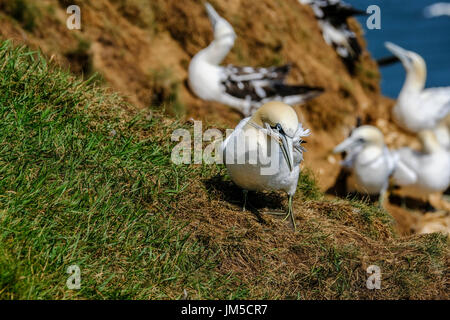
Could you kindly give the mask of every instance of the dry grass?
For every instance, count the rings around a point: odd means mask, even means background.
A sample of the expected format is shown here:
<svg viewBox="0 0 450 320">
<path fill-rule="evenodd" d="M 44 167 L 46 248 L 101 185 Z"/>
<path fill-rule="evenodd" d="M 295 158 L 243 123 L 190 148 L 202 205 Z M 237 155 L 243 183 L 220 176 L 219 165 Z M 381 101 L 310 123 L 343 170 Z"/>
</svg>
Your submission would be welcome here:
<svg viewBox="0 0 450 320">
<path fill-rule="evenodd" d="M 93 69 L 101 74 L 106 83 L 125 96 L 128 101 L 141 108 L 155 107 L 154 102 L 178 101 L 176 109 L 166 103 L 165 110 L 170 113 L 231 127 L 236 125 L 242 116 L 228 107 L 220 104 L 201 101 L 192 94 L 186 84 L 189 59 L 212 40 L 212 31 L 203 5 L 204 1 L 190 0 L 182 2 L 175 0 L 160 0 L 150 1 L 120 0 L 76 1 L 82 8 L 83 16 L 82 31 L 70 32 L 65 27 L 67 1 L 47 0 L 39 4 L 41 16 L 35 23 L 34 32 L 28 32 L 19 24 L 6 21 L 0 33 L 3 37 L 15 39 L 34 48 L 40 47 L 48 57 L 52 56 L 64 66 L 70 65 L 72 70 L 89 70 L 91 61 Z M 314 135 L 309 138 L 314 146 L 310 151 L 307 162 L 317 175 L 322 190 L 332 185 L 338 167 L 327 162 L 328 153 L 355 123 L 356 114 L 365 118 L 369 113 L 386 118 L 387 103 L 379 98 L 378 71 L 368 52 L 364 53 L 355 78 L 349 75 L 344 65 L 335 52 L 323 40 L 311 9 L 307 6 L 301 6 L 297 0 L 248 2 L 240 0 L 218 1 L 211 2 L 222 15 L 232 23 L 238 36 L 235 46 L 224 62 L 240 65 L 264 66 L 291 62 L 293 67 L 288 82 L 324 87 L 327 91 L 324 95 L 297 110 L 306 127 L 313 129 Z M 89 51 L 81 54 L 68 54 L 67 50 L 79 52 L 79 38 L 91 44 Z M 155 81 L 155 71 L 171 75 L 170 81 Z M 361 35 L 361 28 L 354 20 L 351 27 Z M 9 17 L 9 11 L 0 11 L 0 16 Z M 250 20 L 249 16 L 259 16 L 259 20 Z M 80 67 L 80 60 L 86 62 Z"/>
<path fill-rule="evenodd" d="M 63 100 L 77 112 L 67 111 L 47 100 L 24 104 L 19 90 L 3 90 L 22 103 L 4 103 L 4 145 L 12 148 L 9 135 L 13 132 L 31 160 L 42 145 L 11 129 L 18 126 L 8 114 L 15 108 L 32 118 L 36 130 L 48 127 L 47 115 L 54 115 L 55 135 L 48 138 L 48 148 L 57 142 L 62 153 L 67 122 L 82 133 L 73 137 L 74 141 L 90 141 L 96 148 L 74 152 L 63 160 L 82 164 L 71 181 L 76 185 L 92 170 L 92 164 L 79 155 L 92 151 L 92 161 L 114 177 L 114 183 L 105 185 L 105 177 L 90 181 L 91 189 L 82 191 L 90 206 L 78 209 L 75 197 L 40 196 L 35 204 L 29 200 L 52 189 L 54 181 L 41 182 L 38 168 L 44 163 L 53 172 L 55 181 L 64 182 L 68 171 L 52 166 L 56 159 L 43 157 L 23 180 L 24 197 L 8 192 L 17 187 L 12 180 L 2 179 L 2 193 L 8 191 L 7 197 L 0 197 L 1 234 L 0 257 L 0 296 L 8 298 L 180 298 L 185 288 L 190 298 L 361 299 L 448 299 L 449 239 L 439 235 L 400 237 L 396 232 L 389 214 L 355 200 L 327 201 L 319 191 L 334 182 L 338 166 L 327 161 L 329 151 L 347 132 L 357 113 L 370 121 L 385 119 L 391 131 L 395 130 L 385 109 L 393 102 L 379 96 L 378 73 L 367 52 L 355 78 L 350 77 L 334 52 L 322 40 L 311 11 L 294 0 L 278 2 L 213 1 L 218 11 L 233 23 L 239 36 L 238 42 L 226 62 L 259 65 L 292 61 L 294 66 L 290 81 L 325 86 L 327 94 L 302 108 L 303 121 L 314 130 L 309 140 L 305 174 L 301 178 L 294 205 L 299 232 L 293 233 L 285 222 L 261 214 L 267 208 L 280 209 L 287 204 L 282 194 L 250 194 L 255 210 L 241 212 L 242 192 L 230 182 L 222 166 L 173 166 L 169 161 L 172 144 L 167 138 L 175 127 L 190 126 L 167 118 L 158 112 L 150 119 L 149 107 L 157 87 L 162 88 L 162 102 L 173 102 L 173 90 L 186 107 L 186 116 L 203 119 L 222 128 L 233 126 L 241 117 L 225 106 L 198 101 L 184 85 L 189 58 L 211 39 L 211 31 L 201 1 L 152 1 L 151 6 L 140 5 L 135 1 L 76 1 L 83 9 L 84 25 L 81 34 L 69 33 L 64 26 L 64 1 L 48 0 L 43 6 L 55 10 L 43 10 L 31 32 L 1 6 L 0 17 L 7 17 L 0 34 L 42 49 L 46 55 L 65 66 L 77 61 L 68 61 L 67 48 L 77 49 L 81 38 L 91 44 L 89 49 L 82 48 L 107 83 L 124 95 L 131 105 L 106 93 L 81 87 L 68 95 L 98 102 L 79 105 L 79 101 Z M 88 280 L 84 289 L 74 294 L 64 287 L 66 265 L 71 258 L 83 261 Z M 365 288 L 366 267 L 372 264 L 380 265 L 382 272 L 382 290 L 372 291 Z M 73 232 L 73 213 L 87 211 L 97 214 L 77 215 L 76 221 L 84 249 L 74 257 L 66 248 L 76 247 L 79 240 Z M 12 156 L 2 170 L 21 170 Z M 21 220 L 24 227 L 12 236 L 9 230 Z M 25 226 L 35 233 L 41 228 L 40 238 L 27 237 Z M 64 72 L 50 70 L 57 75 L 53 79 L 68 81 Z M 155 76 L 155 70 L 166 70 L 170 77 Z M 254 23 L 245 18 L 254 14 L 262 17 Z M 21 216 L 24 207 L 35 215 Z M 129 19 L 139 9 L 139 20 Z M 92 218 L 99 230 L 91 230 Z"/>
<path fill-rule="evenodd" d="M 386 213 L 364 203 L 352 201 L 301 200 L 301 190 L 293 203 L 299 232 L 293 233 L 287 223 L 261 214 L 268 209 L 279 209 L 284 206 L 283 195 L 269 194 L 252 194 L 249 199 L 256 209 L 243 213 L 241 208 L 242 192 L 226 179 L 223 171 L 214 177 L 190 187 L 187 196 L 180 198 L 175 216 L 188 222 L 193 238 L 212 250 L 218 252 L 219 272 L 236 276 L 238 280 L 234 283 L 242 292 L 241 298 L 314 299 L 448 299 L 446 288 L 449 252 L 447 239 L 437 234 L 399 239 L 392 227 L 392 218 Z M 382 269 L 382 290 L 376 291 L 368 290 L 365 285 L 367 277 L 366 268 L 374 263 Z M 195 200 L 188 195 L 196 194 Z M 300 183 L 299 189 L 306 187 Z"/>
</svg>

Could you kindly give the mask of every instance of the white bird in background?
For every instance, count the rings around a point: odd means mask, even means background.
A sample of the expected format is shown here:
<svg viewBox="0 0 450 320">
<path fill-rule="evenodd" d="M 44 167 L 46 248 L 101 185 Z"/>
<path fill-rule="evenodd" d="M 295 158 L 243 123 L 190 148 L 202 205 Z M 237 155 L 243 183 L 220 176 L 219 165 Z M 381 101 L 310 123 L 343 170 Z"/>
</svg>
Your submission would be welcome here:
<svg viewBox="0 0 450 320">
<path fill-rule="evenodd" d="M 450 87 L 430 88 L 424 90 L 426 79 L 426 65 L 424 60 L 421 56 L 414 52 L 406 50 L 390 42 L 386 42 L 385 46 L 396 56 L 400 59 L 407 73 L 405 81 L 393 110 L 393 115 L 394 119 L 399 125 L 405 129 L 416 133 L 423 130 L 435 130 L 440 144 L 446 148 L 450 148 L 450 123 L 449 119 L 450 113 Z"/>
<path fill-rule="evenodd" d="M 348 18 L 355 15 L 365 15 L 367 12 L 355 9 L 345 2 L 338 0 L 298 0 L 302 4 L 309 4 L 313 10 L 322 32 L 323 37 L 327 44 L 333 47 L 344 62 L 350 72 L 354 73 L 355 64 L 359 59 L 362 52 L 362 48 L 358 42 L 356 35 L 350 28 L 347 22 Z"/>
<path fill-rule="evenodd" d="M 371 195 L 379 195 L 379 206 L 383 205 L 385 195 L 389 186 L 389 179 L 393 172 L 396 166 L 396 161 L 387 147 L 384 142 L 384 137 L 382 133 L 378 128 L 367 125 L 363 125 L 353 130 L 350 136 L 335 148 L 332 152 L 337 153 L 348 152 L 343 165 L 352 170 L 352 177 L 354 181 L 354 185 L 348 186 L 361 193 L 365 193 Z"/>
<path fill-rule="evenodd" d="M 423 130 L 418 135 L 423 147 L 421 152 L 416 151 L 406 147 L 393 152 L 400 162 L 406 165 L 409 170 L 396 169 L 393 175 L 394 182 L 401 186 L 405 186 L 409 189 L 417 193 L 426 194 L 445 191 L 450 186 L 450 152 L 444 149 L 438 142 L 434 133 L 429 130 Z"/>
<path fill-rule="evenodd" d="M 233 182 L 244 190 L 244 211 L 248 191 L 284 191 L 288 194 L 289 202 L 288 211 L 285 219 L 290 217 L 295 231 L 296 227 L 293 213 L 292 200 L 297 188 L 300 171 L 300 164 L 303 158 L 302 138 L 309 135 L 309 130 L 305 130 L 299 122 L 297 115 L 292 107 L 282 102 L 270 102 L 265 104 L 254 113 L 252 117 L 245 118 L 239 123 L 231 135 L 224 141 L 222 146 L 224 159 L 228 172 Z"/>
<path fill-rule="evenodd" d="M 193 57 L 189 66 L 189 85 L 193 92 L 202 99 L 208 101 L 216 101 L 230 106 L 238 110 L 245 116 L 251 115 L 253 111 L 265 103 L 271 101 L 282 101 L 291 105 L 300 104 L 320 95 L 324 90 L 321 88 L 297 85 L 288 85 L 283 83 L 290 70 L 290 65 L 278 67 L 261 68 L 228 66 L 219 66 L 233 46 L 236 35 L 231 25 L 217 13 L 210 3 L 205 3 L 206 9 L 214 30 L 214 39 L 208 47 L 202 50 Z"/>
<path fill-rule="evenodd" d="M 432 131 L 435 135 L 437 140 L 441 146 L 450 151 L 450 112 L 445 119 Z"/>
<path fill-rule="evenodd" d="M 426 18 L 431 18 L 443 16 L 450 16 L 450 3 L 440 2 L 441 3 L 436 3 L 432 5 L 428 6 L 424 9 L 424 14 Z"/>
</svg>

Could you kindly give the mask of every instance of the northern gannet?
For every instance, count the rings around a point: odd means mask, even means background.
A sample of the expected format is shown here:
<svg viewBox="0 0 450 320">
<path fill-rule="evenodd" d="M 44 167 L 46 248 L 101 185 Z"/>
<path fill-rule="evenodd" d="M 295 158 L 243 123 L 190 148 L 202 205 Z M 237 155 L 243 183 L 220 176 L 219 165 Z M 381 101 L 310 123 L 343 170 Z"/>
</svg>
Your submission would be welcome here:
<svg viewBox="0 0 450 320">
<path fill-rule="evenodd" d="M 426 18 L 431 18 L 443 16 L 450 16 L 450 3 L 440 2 L 432 5 L 428 6 L 424 9 L 424 14 Z"/>
<path fill-rule="evenodd" d="M 405 81 L 393 110 L 393 117 L 398 124 L 405 129 L 416 133 L 423 130 L 439 130 L 436 134 L 440 142 L 444 147 L 448 147 L 448 132 L 450 124 L 448 118 L 450 114 L 450 87 L 430 88 L 424 90 L 426 79 L 426 65 L 424 60 L 421 56 L 414 52 L 406 50 L 390 42 L 386 42 L 385 47 L 400 59 L 407 73 Z"/>
<path fill-rule="evenodd" d="M 340 0 L 298 0 L 302 4 L 307 4 L 311 6 L 321 29 L 323 37 L 326 43 L 334 48 L 338 54 L 342 59 L 350 72 L 354 73 L 355 64 L 359 59 L 362 52 L 362 48 L 358 42 L 355 32 L 351 31 L 347 21 L 349 17 L 356 15 L 366 14 L 366 12 L 355 9 L 346 3 Z"/>
<path fill-rule="evenodd" d="M 295 230 L 295 222 L 293 214 L 292 200 L 297 188 L 300 171 L 300 164 L 303 158 L 302 138 L 309 135 L 309 130 L 305 130 L 299 122 L 297 115 L 292 107 L 284 103 L 273 101 L 265 104 L 254 113 L 252 117 L 245 118 L 239 123 L 233 132 L 222 144 L 224 163 L 233 182 L 244 190 L 244 211 L 247 191 L 284 191 L 288 194 L 289 204 L 286 219 L 290 217 Z"/>
<path fill-rule="evenodd" d="M 388 56 L 377 59 L 376 62 L 378 66 L 378 67 L 382 67 L 389 66 L 396 63 L 400 62 L 400 59 L 399 61 L 398 57 L 391 55 L 392 56 Z"/>
<path fill-rule="evenodd" d="M 433 131 L 440 145 L 444 147 L 446 149 L 450 151 L 450 112 L 447 116 Z"/>
<path fill-rule="evenodd" d="M 238 110 L 245 116 L 251 115 L 253 111 L 265 103 L 271 101 L 282 101 L 291 105 L 303 103 L 319 95 L 323 92 L 322 88 L 297 85 L 288 85 L 283 83 L 290 70 L 290 65 L 278 67 L 261 68 L 228 66 L 219 66 L 232 48 L 237 37 L 230 23 L 222 18 L 208 2 L 205 6 L 214 31 L 214 39 L 209 46 L 196 54 L 192 59 L 189 66 L 189 85 L 193 92 L 202 99 L 208 101 L 216 101 L 230 106 Z"/>
<path fill-rule="evenodd" d="M 363 125 L 353 130 L 350 136 L 335 148 L 332 152 L 337 153 L 348 152 L 343 165 L 351 170 L 356 184 L 352 186 L 357 192 L 364 193 L 371 195 L 380 195 L 380 201 L 379 206 L 383 205 L 386 192 L 389 186 L 389 179 L 396 165 L 396 161 L 387 147 L 384 142 L 384 137 L 381 131 L 375 127 L 367 125 Z"/>
<path fill-rule="evenodd" d="M 406 147 L 393 152 L 400 162 L 406 165 L 409 170 L 394 170 L 393 179 L 396 184 L 403 186 L 417 193 L 426 194 L 445 191 L 450 186 L 450 152 L 444 149 L 438 142 L 434 133 L 429 130 L 419 132 L 418 136 L 422 143 L 422 151 L 419 152 Z"/>
</svg>

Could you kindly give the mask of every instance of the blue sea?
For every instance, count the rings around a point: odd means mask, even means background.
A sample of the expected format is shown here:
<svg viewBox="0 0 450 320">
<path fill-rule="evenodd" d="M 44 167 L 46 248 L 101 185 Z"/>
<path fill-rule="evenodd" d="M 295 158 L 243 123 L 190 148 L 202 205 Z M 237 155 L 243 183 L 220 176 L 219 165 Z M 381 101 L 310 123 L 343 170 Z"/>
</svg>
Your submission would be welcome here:
<svg viewBox="0 0 450 320">
<path fill-rule="evenodd" d="M 426 18 L 423 12 L 425 7 L 443 1 L 435 0 L 346 0 L 355 8 L 366 10 L 369 5 L 378 5 L 381 10 L 381 30 L 369 30 L 366 25 L 366 17 L 357 18 L 365 30 L 365 34 L 370 52 L 375 59 L 391 55 L 384 46 L 384 41 L 390 41 L 406 49 L 419 53 L 426 61 L 428 70 L 427 87 L 450 86 L 450 16 L 443 16 L 432 18 Z M 382 90 L 385 95 L 396 98 L 402 86 L 405 76 L 403 66 L 399 63 L 394 65 L 381 68 L 382 76 Z"/>
</svg>

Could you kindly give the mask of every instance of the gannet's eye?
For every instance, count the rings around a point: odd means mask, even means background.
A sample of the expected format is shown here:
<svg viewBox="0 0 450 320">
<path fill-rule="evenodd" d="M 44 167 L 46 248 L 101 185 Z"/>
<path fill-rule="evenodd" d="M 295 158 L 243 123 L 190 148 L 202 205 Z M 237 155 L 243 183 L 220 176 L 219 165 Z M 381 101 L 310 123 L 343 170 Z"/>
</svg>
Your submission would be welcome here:
<svg viewBox="0 0 450 320">
<path fill-rule="evenodd" d="M 275 129 L 279 131 L 283 130 L 282 129 L 281 125 L 278 123 L 274 126 L 271 126 L 271 128 L 275 130 Z"/>
<path fill-rule="evenodd" d="M 360 138 L 356 141 L 359 143 L 365 143 L 365 139 L 361 138 Z"/>
</svg>

